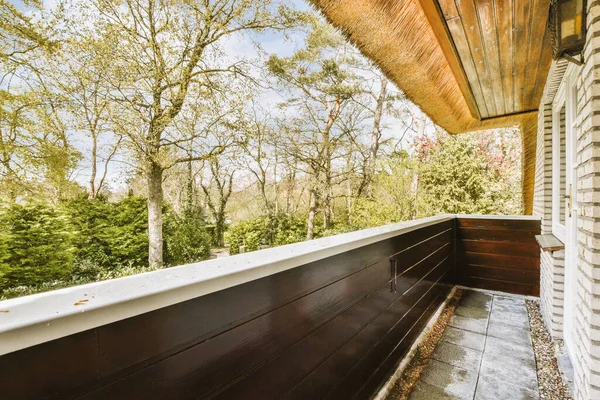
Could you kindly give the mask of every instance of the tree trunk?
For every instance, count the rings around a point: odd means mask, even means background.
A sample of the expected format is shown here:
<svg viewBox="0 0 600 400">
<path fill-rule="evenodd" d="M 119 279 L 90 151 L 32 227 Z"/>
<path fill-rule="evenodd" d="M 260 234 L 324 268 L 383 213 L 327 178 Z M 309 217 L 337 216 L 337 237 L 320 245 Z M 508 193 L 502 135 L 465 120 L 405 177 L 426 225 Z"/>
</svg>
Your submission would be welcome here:
<svg viewBox="0 0 600 400">
<path fill-rule="evenodd" d="M 316 210 L 317 206 L 316 195 L 316 191 L 314 187 L 311 187 L 309 191 L 309 210 L 307 222 L 307 240 L 312 240 L 314 237 L 314 226 Z"/>
<path fill-rule="evenodd" d="M 352 222 L 353 207 L 352 190 L 351 180 L 349 178 L 346 183 L 347 183 L 346 191 L 346 195 L 347 217 L 347 223 L 349 226 Z"/>
<path fill-rule="evenodd" d="M 218 215 L 215 221 L 215 233 L 217 241 L 217 246 L 221 248 L 225 246 L 224 242 L 225 220 L 224 212 L 223 211 L 219 211 Z"/>
<path fill-rule="evenodd" d="M 330 116 L 330 118 L 326 129 L 323 135 L 324 157 L 324 176 L 325 180 L 323 208 L 324 214 L 324 229 L 330 229 L 333 223 L 332 202 L 332 164 L 331 166 L 332 152 L 330 138 L 330 132 L 333 125 L 334 118 Z"/>
<path fill-rule="evenodd" d="M 193 170 L 192 161 L 189 161 L 187 167 L 187 183 L 186 198 L 185 205 L 187 210 L 191 210 L 194 205 L 194 183 Z"/>
<path fill-rule="evenodd" d="M 381 122 L 383 115 L 385 102 L 387 95 L 387 85 L 388 81 L 386 77 L 381 77 L 381 86 L 379 95 L 377 99 L 374 115 L 373 129 L 371 136 L 371 144 L 364 181 L 366 188 L 367 196 L 372 197 L 373 195 L 373 178 L 375 173 L 376 161 L 381 139 Z M 358 196 L 362 195 L 363 187 L 359 191 Z"/>
<path fill-rule="evenodd" d="M 149 266 L 154 267 L 160 267 L 163 263 L 163 230 L 162 209 L 163 193 L 162 182 L 163 168 L 154 162 L 152 162 L 149 168 L 147 177 L 148 197 L 147 203 L 148 205 L 148 228 L 149 250 Z"/>
<path fill-rule="evenodd" d="M 97 172 L 97 139 L 95 135 L 93 135 L 92 138 L 91 167 L 91 174 L 89 182 L 89 191 L 88 200 L 92 200 L 96 198 L 96 192 L 95 183 Z"/>
</svg>

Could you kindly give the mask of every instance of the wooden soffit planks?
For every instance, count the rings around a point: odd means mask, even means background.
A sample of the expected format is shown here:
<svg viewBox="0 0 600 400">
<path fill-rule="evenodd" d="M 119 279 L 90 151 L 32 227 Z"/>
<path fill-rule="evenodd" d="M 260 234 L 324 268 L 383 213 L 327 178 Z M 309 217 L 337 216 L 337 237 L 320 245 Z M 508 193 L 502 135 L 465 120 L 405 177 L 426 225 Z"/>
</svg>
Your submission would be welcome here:
<svg viewBox="0 0 600 400">
<path fill-rule="evenodd" d="M 528 111 L 537 109 L 542 95 L 551 59 L 551 48 L 546 28 L 550 0 L 419 0 L 423 3 L 438 2 L 441 13 L 462 64 L 482 119 Z"/>
</svg>

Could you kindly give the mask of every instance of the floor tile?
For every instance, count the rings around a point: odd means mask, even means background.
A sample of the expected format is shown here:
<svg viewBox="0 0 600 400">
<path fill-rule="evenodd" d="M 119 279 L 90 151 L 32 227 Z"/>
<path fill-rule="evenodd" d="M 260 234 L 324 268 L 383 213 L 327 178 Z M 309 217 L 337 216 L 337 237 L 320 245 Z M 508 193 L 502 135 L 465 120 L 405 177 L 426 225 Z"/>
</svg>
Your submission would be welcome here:
<svg viewBox="0 0 600 400">
<path fill-rule="evenodd" d="M 454 315 L 449 322 L 449 325 L 458 328 L 478 333 L 485 334 L 487 329 L 488 321 L 487 319 L 477 319 L 459 316 L 460 315 Z"/>
<path fill-rule="evenodd" d="M 469 307 L 490 310 L 492 301 L 492 296 L 488 294 L 482 292 L 472 291 L 465 291 L 462 296 L 459 305 L 467 306 Z"/>
<path fill-rule="evenodd" d="M 468 400 L 539 400 L 539 391 L 535 358 L 533 350 L 527 310 L 524 297 L 501 296 L 465 290 L 462 298 L 447 326 L 441 339 L 434 350 L 427 365 L 409 398 L 411 400 L 463 399 Z"/>
<path fill-rule="evenodd" d="M 489 319 L 489 311 L 485 309 L 480 308 L 476 308 L 460 305 L 455 310 L 455 315 L 471 318 L 482 319 Z"/>
<path fill-rule="evenodd" d="M 516 327 L 516 326 L 494 321 L 490 321 L 487 331 L 488 336 L 494 337 L 513 342 L 524 345 L 531 346 L 531 334 L 529 328 Z"/>
<path fill-rule="evenodd" d="M 460 368 L 434 360 L 430 360 L 425 370 L 421 376 L 421 381 L 437 387 L 443 390 L 447 394 L 464 398 L 472 398 L 475 392 L 475 388 L 477 383 L 477 372 Z"/>
<path fill-rule="evenodd" d="M 495 300 L 492 305 L 492 312 L 496 311 L 505 312 L 512 312 L 526 316 L 528 316 L 527 308 L 524 304 L 522 305 L 505 304 L 497 303 Z"/>
<path fill-rule="evenodd" d="M 525 301 L 523 298 L 517 297 L 494 295 L 494 303 L 498 304 L 499 305 L 512 305 L 514 306 L 525 305 Z"/>
<path fill-rule="evenodd" d="M 492 312 L 490 315 L 490 322 L 494 322 L 513 326 L 524 329 L 529 327 L 529 322 L 528 318 L 524 317 L 521 315 L 513 313 L 508 313 Z"/>
<path fill-rule="evenodd" d="M 410 395 L 408 400 L 467 400 L 471 400 L 473 397 L 461 397 L 452 395 L 447 393 L 442 389 L 424 382 L 418 382 L 415 386 Z"/>
<path fill-rule="evenodd" d="M 476 350 L 453 344 L 445 342 L 439 342 L 431 357 L 432 359 L 461 368 L 471 370 L 478 371 L 480 366 L 482 356 L 482 352 Z"/>
<path fill-rule="evenodd" d="M 526 362 L 535 364 L 535 357 L 531 346 L 523 345 L 497 338 L 488 336 L 486 340 L 486 346 L 485 344 L 484 354 L 488 354 L 494 356 L 503 356 L 509 358 L 517 359 Z"/>
<path fill-rule="evenodd" d="M 486 338 L 485 335 L 448 326 L 445 331 L 442 337 L 442 341 L 469 348 L 483 352 L 485 341 Z"/>
<path fill-rule="evenodd" d="M 538 389 L 537 373 L 535 363 L 528 362 L 504 356 L 494 356 L 486 353 L 481 365 L 480 376 L 489 376 L 508 381 L 520 387 L 524 387 L 534 391 Z"/>
<path fill-rule="evenodd" d="M 539 399 L 539 395 L 537 391 L 516 385 L 511 382 L 504 380 L 488 376 L 480 376 L 477 386 L 477 390 L 475 396 L 475 400 L 535 400 Z"/>
</svg>

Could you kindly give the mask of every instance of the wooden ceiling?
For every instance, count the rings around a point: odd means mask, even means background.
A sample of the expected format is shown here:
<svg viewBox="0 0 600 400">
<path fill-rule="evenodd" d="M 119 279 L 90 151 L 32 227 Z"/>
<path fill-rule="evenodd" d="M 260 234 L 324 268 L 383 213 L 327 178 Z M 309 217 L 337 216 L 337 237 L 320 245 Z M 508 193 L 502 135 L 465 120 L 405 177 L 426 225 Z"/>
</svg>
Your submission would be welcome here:
<svg viewBox="0 0 600 400">
<path fill-rule="evenodd" d="M 437 0 L 441 12 L 449 34 L 461 63 L 477 108 L 474 112 L 482 119 L 524 112 L 537 109 L 542 95 L 548 70 L 551 60 L 551 48 L 546 28 L 549 4 L 549 0 Z"/>
</svg>

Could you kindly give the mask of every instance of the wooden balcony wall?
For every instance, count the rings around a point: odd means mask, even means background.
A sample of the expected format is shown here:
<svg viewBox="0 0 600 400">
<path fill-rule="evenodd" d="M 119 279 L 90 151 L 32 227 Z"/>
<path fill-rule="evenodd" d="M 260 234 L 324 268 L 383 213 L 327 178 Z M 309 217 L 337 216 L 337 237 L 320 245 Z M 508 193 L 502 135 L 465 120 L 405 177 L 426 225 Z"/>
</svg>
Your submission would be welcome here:
<svg viewBox="0 0 600 400">
<path fill-rule="evenodd" d="M 453 283 L 510 291 L 534 292 L 535 280 L 532 272 L 539 263 L 529 245 L 529 238 L 540 225 L 512 221 L 459 218 L 449 217 L 432 224 L 373 244 L 197 298 L 5 355 L 0 358 L 0 391 L 2 399 L 263 399 L 370 399 L 393 372 L 429 319 L 448 294 Z M 390 290 L 390 259 L 397 260 L 396 292 Z M 501 273 L 502 279 L 496 279 L 493 273 Z"/>
<path fill-rule="evenodd" d="M 317 399 L 329 394 L 330 398 L 369 398 L 388 376 L 446 295 L 453 264 L 453 219 L 448 220 L 403 235 L 192 300 L 6 355 L 0 358 L 0 391 L 3 399 L 214 399 L 270 399 L 283 395 L 288 398 Z M 400 267 L 396 294 L 390 291 L 390 256 L 400 252 L 406 260 Z"/>
<path fill-rule="evenodd" d="M 455 280 L 457 284 L 465 286 L 525 295 L 539 296 L 540 286 L 540 248 L 534 237 L 541 233 L 541 220 L 532 218 L 483 218 L 477 217 L 459 216 L 456 220 L 456 264 L 457 268 Z"/>
</svg>

